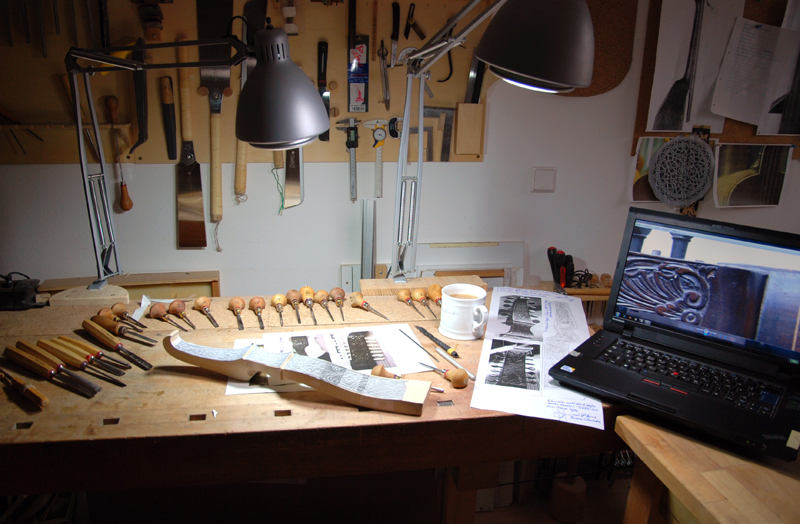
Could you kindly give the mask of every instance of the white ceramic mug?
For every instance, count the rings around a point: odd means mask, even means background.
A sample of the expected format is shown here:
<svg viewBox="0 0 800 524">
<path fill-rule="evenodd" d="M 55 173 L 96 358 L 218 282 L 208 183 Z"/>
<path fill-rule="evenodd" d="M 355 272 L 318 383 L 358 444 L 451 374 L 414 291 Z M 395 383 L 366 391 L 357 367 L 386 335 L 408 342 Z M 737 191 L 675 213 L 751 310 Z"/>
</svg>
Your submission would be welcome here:
<svg viewBox="0 0 800 524">
<path fill-rule="evenodd" d="M 485 333 L 489 314 L 485 306 L 486 292 L 483 288 L 470 284 L 449 284 L 442 289 L 441 319 L 439 328 L 439 332 L 445 337 L 456 340 L 469 340 L 481 338 Z"/>
</svg>

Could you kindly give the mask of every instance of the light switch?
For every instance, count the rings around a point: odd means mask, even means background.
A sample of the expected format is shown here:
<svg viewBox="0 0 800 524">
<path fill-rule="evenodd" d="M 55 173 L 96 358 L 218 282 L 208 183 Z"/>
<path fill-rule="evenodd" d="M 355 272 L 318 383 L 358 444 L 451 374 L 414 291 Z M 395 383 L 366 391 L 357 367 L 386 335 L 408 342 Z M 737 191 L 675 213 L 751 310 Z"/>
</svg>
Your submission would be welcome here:
<svg viewBox="0 0 800 524">
<path fill-rule="evenodd" d="M 532 179 L 531 192 L 555 192 L 557 167 L 532 167 Z"/>
</svg>

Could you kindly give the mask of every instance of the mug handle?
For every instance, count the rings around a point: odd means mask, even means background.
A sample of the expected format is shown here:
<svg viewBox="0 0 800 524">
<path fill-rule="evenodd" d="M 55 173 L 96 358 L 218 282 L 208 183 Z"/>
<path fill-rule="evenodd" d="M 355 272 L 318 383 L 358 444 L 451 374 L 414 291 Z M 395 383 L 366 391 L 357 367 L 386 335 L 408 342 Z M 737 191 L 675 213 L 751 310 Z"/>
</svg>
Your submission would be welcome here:
<svg viewBox="0 0 800 524">
<path fill-rule="evenodd" d="M 484 335 L 486 326 L 488 322 L 489 313 L 486 307 L 482 305 L 474 307 L 473 314 L 473 329 L 472 327 L 473 334 L 476 338 L 480 338 Z"/>
</svg>

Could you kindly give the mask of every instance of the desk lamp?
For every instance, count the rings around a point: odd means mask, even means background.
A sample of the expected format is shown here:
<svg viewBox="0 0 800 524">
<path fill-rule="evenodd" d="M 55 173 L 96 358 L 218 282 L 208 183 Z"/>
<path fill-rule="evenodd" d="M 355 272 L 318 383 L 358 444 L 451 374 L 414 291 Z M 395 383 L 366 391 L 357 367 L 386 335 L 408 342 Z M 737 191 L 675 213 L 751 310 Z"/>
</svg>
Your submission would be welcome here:
<svg viewBox="0 0 800 524">
<path fill-rule="evenodd" d="M 96 73 L 131 70 L 135 71 L 212 66 L 234 67 L 255 53 L 257 62 L 245 87 L 241 94 L 237 108 L 236 137 L 262 149 L 284 149 L 300 147 L 311 142 L 320 134 L 329 129 L 329 117 L 322 100 L 310 80 L 289 58 L 288 40 L 284 30 L 273 28 L 267 18 L 267 26 L 255 33 L 255 51 L 233 35 L 224 38 L 151 44 L 139 43 L 133 46 L 86 50 L 71 48 L 65 59 L 74 106 L 73 111 L 77 126 L 79 155 L 97 268 L 98 278 L 89 286 L 88 290 L 101 290 L 106 284 L 108 278 L 122 273 L 118 261 L 112 220 L 104 176 L 106 170 L 96 113 L 88 76 Z M 150 63 L 122 58 L 113 55 L 136 51 L 206 45 L 227 45 L 237 52 L 227 60 L 210 60 L 186 63 Z M 78 78 L 79 74 L 83 76 L 94 140 L 99 149 L 99 173 L 90 173 L 85 150 Z M 79 59 L 102 64 L 98 66 L 83 66 L 78 64 Z"/>
<path fill-rule="evenodd" d="M 502 79 L 519 86 L 551 93 L 564 93 L 579 87 L 587 87 L 591 82 L 594 59 L 594 35 L 592 21 L 585 0 L 496 0 L 454 36 L 448 36 L 459 22 L 483 0 L 471 0 L 418 50 L 411 48 L 403 51 L 407 68 L 407 81 L 403 125 L 406 129 L 410 127 L 412 89 L 414 78 L 419 80 L 418 118 L 419 130 L 423 128 L 424 84 L 430 76 L 429 68 L 450 50 L 463 43 L 469 33 L 494 14 L 475 52 L 476 56 L 487 64 L 490 71 Z M 423 160 L 423 132 L 417 135 L 418 143 L 417 175 L 407 175 L 408 133 L 402 133 L 397 168 L 393 257 L 389 275 L 397 282 L 406 282 L 406 276 L 417 276 L 416 259 L 420 194 Z"/>
</svg>

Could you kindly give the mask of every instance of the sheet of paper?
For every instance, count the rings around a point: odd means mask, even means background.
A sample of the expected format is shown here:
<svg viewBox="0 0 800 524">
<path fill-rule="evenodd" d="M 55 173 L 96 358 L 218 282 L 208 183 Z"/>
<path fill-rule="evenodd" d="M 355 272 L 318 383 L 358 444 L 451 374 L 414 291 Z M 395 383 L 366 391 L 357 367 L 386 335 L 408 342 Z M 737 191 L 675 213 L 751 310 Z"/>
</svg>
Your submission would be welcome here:
<svg viewBox="0 0 800 524">
<path fill-rule="evenodd" d="M 562 387 L 548 376 L 547 370 L 590 336 L 580 298 L 541 291 L 500 287 L 493 290 L 489 319 L 470 407 L 499 411 L 604 429 L 602 403 L 598 400 Z"/>
<path fill-rule="evenodd" d="M 777 111 L 776 106 L 780 106 L 780 101 L 785 100 L 793 86 L 795 75 L 795 71 L 800 65 L 800 45 L 798 45 L 789 61 L 790 67 L 786 68 L 774 91 L 768 98 L 770 103 L 769 111 L 762 113 L 757 131 L 757 135 L 780 135 L 780 129 L 783 113 Z M 800 31 L 800 0 L 788 0 L 783 22 L 781 26 L 784 30 Z"/>
<path fill-rule="evenodd" d="M 390 324 L 365 327 L 354 327 L 326 330 L 315 330 L 274 333 L 265 333 L 261 339 L 240 339 L 235 341 L 234 347 L 239 348 L 255 344 L 271 352 L 284 353 L 293 352 L 328 361 L 362 373 L 369 374 L 374 366 L 381 364 L 391 373 L 401 375 L 430 371 L 419 362 L 435 365 L 426 352 L 422 349 L 408 324 Z M 257 378 L 250 383 L 238 381 L 229 378 L 225 394 L 265 393 L 309 390 L 308 386 L 267 376 Z"/>
<path fill-rule="evenodd" d="M 736 21 L 730 41 L 722 63 L 712 102 L 712 111 L 719 115 L 753 124 L 759 124 L 764 114 L 769 112 L 779 85 L 787 69 L 793 72 L 797 56 L 797 50 L 800 45 L 800 33 L 756 22 L 739 17 Z"/>
<path fill-rule="evenodd" d="M 711 102 L 720 67 L 736 18 L 743 14 L 745 0 L 703 0 L 703 6 L 699 5 L 700 0 L 663 0 L 662 5 L 656 60 L 646 131 L 679 131 L 690 132 L 694 126 L 711 126 L 711 133 L 722 133 L 724 117 L 712 113 Z M 681 112 L 680 105 L 673 102 L 683 100 L 683 117 L 676 129 L 657 129 L 656 118 L 672 91 L 673 96 L 669 105 Z M 679 82 L 686 77 L 689 59 L 694 50 L 696 55 L 692 93 L 684 97 L 674 96 L 681 91 Z M 692 34 L 698 12 L 703 14 L 699 18 L 699 41 L 695 50 L 691 49 Z"/>
</svg>

